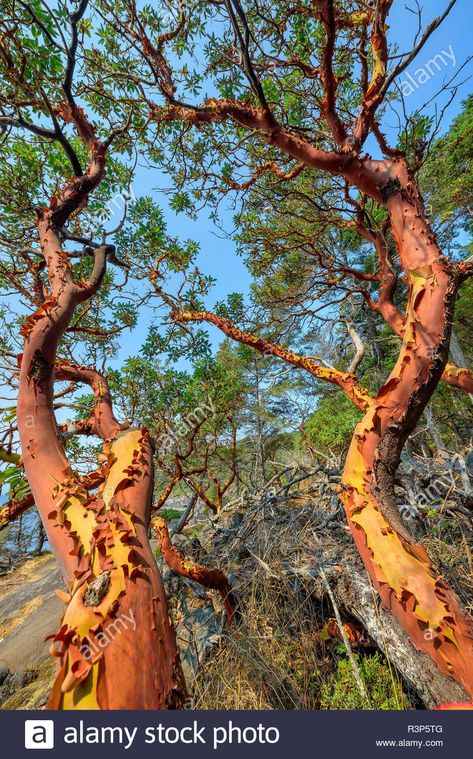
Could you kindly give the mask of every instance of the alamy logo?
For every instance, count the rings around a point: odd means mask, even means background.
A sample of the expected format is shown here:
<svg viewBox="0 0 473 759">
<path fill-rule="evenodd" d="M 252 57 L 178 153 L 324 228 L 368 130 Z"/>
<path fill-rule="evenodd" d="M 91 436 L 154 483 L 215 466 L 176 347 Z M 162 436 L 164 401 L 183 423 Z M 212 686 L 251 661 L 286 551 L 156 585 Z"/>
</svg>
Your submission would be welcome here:
<svg viewBox="0 0 473 759">
<path fill-rule="evenodd" d="M 54 746 L 54 724 L 53 720 L 25 720 L 25 749 L 52 749 Z"/>
</svg>

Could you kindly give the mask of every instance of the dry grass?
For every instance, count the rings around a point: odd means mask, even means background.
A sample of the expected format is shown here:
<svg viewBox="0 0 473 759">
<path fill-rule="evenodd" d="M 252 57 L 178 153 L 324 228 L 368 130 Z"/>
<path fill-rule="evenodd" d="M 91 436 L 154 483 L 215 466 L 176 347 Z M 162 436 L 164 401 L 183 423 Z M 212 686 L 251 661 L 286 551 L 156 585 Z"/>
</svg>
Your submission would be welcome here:
<svg viewBox="0 0 473 759">
<path fill-rule="evenodd" d="M 257 568 L 247 586 L 239 585 L 238 592 L 242 600 L 241 621 L 227 631 L 212 659 L 202 669 L 197 678 L 195 690 L 195 709 L 318 709 L 318 696 L 324 677 L 333 669 L 333 660 L 327 646 L 320 638 L 315 621 L 319 610 L 311 604 L 311 593 L 309 588 L 300 589 L 296 595 L 289 580 L 269 578 L 263 568 Z"/>
<path fill-rule="evenodd" d="M 331 609 L 312 598 L 311 588 L 303 583 L 294 589 L 294 583 L 284 578 L 269 578 L 263 568 L 258 568 L 253 574 L 249 588 L 239 588 L 240 597 L 244 597 L 241 624 L 228 629 L 219 646 L 197 675 L 194 692 L 195 709 L 273 710 L 364 709 L 412 709 L 398 675 L 379 652 L 373 655 L 373 649 L 361 646 L 355 655 L 360 674 L 368 694 L 368 704 L 359 692 L 346 652 L 338 639 L 330 636 L 327 631 L 327 623 L 331 618 Z M 270 569 L 277 569 L 273 561 Z"/>
<path fill-rule="evenodd" d="M 448 519 L 438 519 L 433 525 L 423 542 L 436 567 L 445 578 L 448 583 L 455 591 L 466 609 L 473 615 L 473 532 L 462 521 L 446 518 Z"/>
<path fill-rule="evenodd" d="M 195 709 L 273 710 L 313 710 L 323 708 L 367 708 L 357 689 L 344 648 L 340 641 L 327 633 L 327 622 L 334 616 L 330 602 L 316 590 L 316 578 L 298 571 L 307 566 L 317 566 L 317 555 L 341 546 L 331 536 L 330 530 L 326 531 L 322 547 L 314 536 L 324 530 L 323 525 L 342 518 L 330 488 L 321 491 L 317 500 L 296 493 L 294 498 L 288 496 L 283 503 L 251 504 L 235 539 L 217 546 L 213 537 L 208 540 L 207 550 L 214 550 L 214 562 L 233 573 L 235 589 L 240 600 L 241 621 L 226 630 L 219 645 L 197 674 L 194 690 Z M 357 655 L 363 679 L 368 674 L 366 685 L 376 693 L 372 708 L 410 708 L 397 675 L 380 653 L 374 660 L 372 647 L 364 641 Z"/>
</svg>

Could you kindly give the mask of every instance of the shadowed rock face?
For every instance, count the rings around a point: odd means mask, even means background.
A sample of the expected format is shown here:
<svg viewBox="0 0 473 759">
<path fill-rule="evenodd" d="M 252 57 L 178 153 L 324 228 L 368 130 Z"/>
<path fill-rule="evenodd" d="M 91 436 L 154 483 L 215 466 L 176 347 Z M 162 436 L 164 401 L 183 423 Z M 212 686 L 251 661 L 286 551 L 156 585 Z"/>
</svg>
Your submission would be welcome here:
<svg viewBox="0 0 473 759">
<path fill-rule="evenodd" d="M 54 557 L 48 554 L 29 559 L 15 569 L 0 576 L 0 709 L 17 709 L 40 708 L 44 705 L 51 686 L 54 672 L 54 663 L 49 655 L 49 642 L 44 639 L 57 629 L 64 606 L 54 593 L 55 588 L 63 588 L 63 582 Z"/>
<path fill-rule="evenodd" d="M 57 630 L 64 606 L 54 593 L 54 589 L 63 588 L 63 582 L 56 562 L 53 556 L 47 554 L 28 560 L 18 568 L 0 577 L 0 662 L 10 669 L 22 668 L 45 660 L 49 655 L 49 643 L 44 639 Z"/>
</svg>

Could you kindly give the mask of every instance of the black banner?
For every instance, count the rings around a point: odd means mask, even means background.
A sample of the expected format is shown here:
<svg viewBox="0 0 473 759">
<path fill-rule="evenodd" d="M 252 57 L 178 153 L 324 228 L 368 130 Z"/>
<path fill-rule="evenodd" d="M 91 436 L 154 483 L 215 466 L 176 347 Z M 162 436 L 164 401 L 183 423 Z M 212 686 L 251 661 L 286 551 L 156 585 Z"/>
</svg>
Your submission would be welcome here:
<svg viewBox="0 0 473 759">
<path fill-rule="evenodd" d="M 38 749 L 47 751 L 51 757 L 141 757 L 174 757 L 187 759 L 253 757 L 260 759 L 292 759 L 294 755 L 342 757 L 424 756 L 439 757 L 469 754 L 473 721 L 472 712 L 300 712 L 241 712 L 184 711 L 180 712 L 79 712 L 18 711 L 0 713 L 3 756 L 23 757 Z"/>
</svg>

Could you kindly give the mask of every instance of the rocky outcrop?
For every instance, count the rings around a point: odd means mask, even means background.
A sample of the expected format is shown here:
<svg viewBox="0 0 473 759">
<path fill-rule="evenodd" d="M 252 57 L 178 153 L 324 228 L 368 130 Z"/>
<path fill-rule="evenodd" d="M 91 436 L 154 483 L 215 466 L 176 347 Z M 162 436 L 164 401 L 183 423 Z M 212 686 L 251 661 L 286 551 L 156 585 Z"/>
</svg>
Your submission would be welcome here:
<svg viewBox="0 0 473 759">
<path fill-rule="evenodd" d="M 30 558 L 0 576 L 0 709 L 41 708 L 45 703 L 53 676 L 54 663 L 50 660 L 48 643 L 46 637 L 57 630 L 62 612 L 63 605 L 54 593 L 54 589 L 62 587 L 62 580 L 54 558 L 49 553 L 39 556 Z"/>
</svg>

